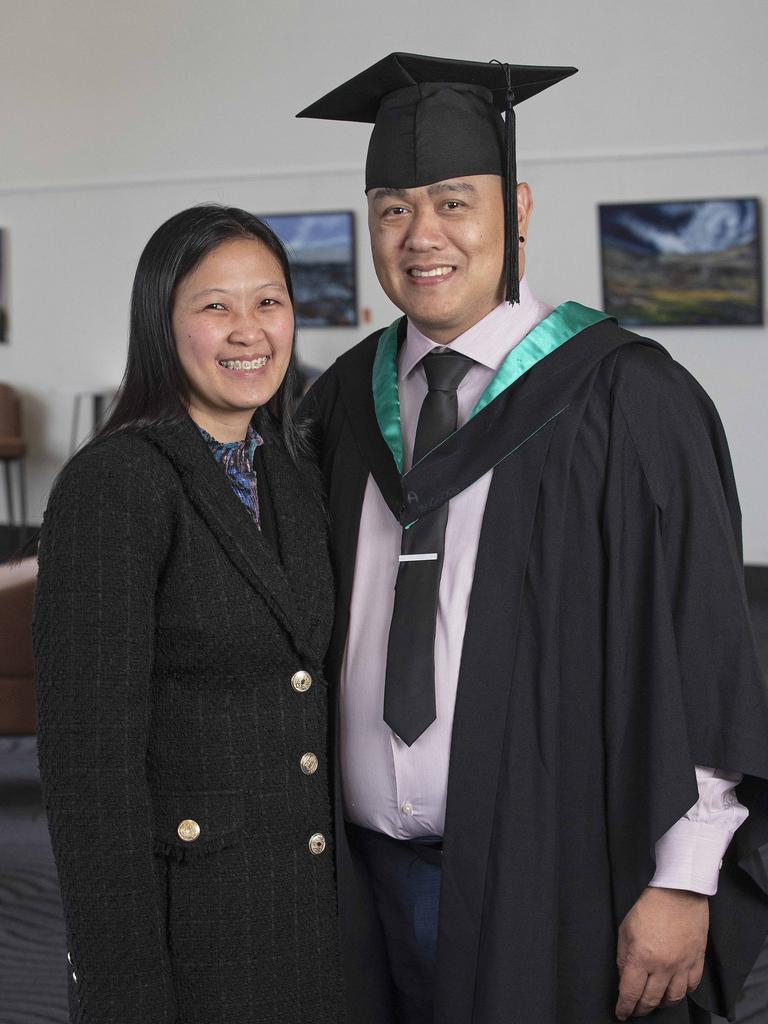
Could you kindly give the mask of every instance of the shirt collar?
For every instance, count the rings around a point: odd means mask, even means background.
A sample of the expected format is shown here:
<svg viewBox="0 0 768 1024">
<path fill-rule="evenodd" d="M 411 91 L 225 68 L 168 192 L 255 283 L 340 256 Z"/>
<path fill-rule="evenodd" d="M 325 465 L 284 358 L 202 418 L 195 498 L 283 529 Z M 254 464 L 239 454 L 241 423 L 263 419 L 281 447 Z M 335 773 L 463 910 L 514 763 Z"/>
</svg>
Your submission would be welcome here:
<svg viewBox="0 0 768 1024">
<path fill-rule="evenodd" d="M 498 370 L 509 352 L 543 319 L 551 312 L 551 308 L 538 301 L 533 295 L 524 276 L 520 281 L 520 302 L 513 305 L 503 301 L 478 322 L 458 337 L 448 346 L 442 346 L 432 341 L 408 320 L 405 342 L 399 360 L 398 380 L 402 381 L 408 377 L 427 354 L 437 348 L 448 347 L 465 355 L 494 372 Z"/>
<path fill-rule="evenodd" d="M 216 439 L 200 426 L 198 424 L 198 429 L 205 441 L 212 450 L 221 449 L 231 451 L 242 448 L 247 457 L 249 464 L 253 465 L 253 459 L 257 448 L 263 444 L 263 439 L 255 430 L 252 424 L 249 424 L 247 430 L 245 439 L 241 441 L 225 442 L 221 442 Z"/>
</svg>

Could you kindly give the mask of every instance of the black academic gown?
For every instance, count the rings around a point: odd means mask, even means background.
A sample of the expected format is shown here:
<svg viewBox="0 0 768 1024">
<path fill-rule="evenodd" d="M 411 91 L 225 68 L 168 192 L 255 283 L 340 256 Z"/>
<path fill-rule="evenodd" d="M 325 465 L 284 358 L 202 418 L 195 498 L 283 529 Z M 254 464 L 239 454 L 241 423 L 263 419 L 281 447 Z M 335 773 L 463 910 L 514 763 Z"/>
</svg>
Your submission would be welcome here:
<svg viewBox="0 0 768 1024">
<path fill-rule="evenodd" d="M 692 999 L 653 1014 L 659 1024 L 709 1021 L 708 1010 L 729 1014 L 768 929 L 768 880 L 759 851 L 768 844 L 768 705 L 754 650 L 743 585 L 739 510 L 725 438 L 713 404 L 690 375 L 659 346 L 605 321 L 584 330 L 538 363 L 401 480 L 377 424 L 370 390 L 377 333 L 339 358 L 312 389 L 304 409 L 313 420 L 327 487 L 338 592 L 338 607 L 329 678 L 338 681 L 345 644 L 360 516 L 367 477 L 371 472 L 394 516 L 406 523 L 442 503 L 495 466 L 481 533 L 458 685 L 449 774 L 439 928 L 435 1020 L 438 1024 L 611 1024 L 617 995 L 616 945 L 618 925 L 654 874 L 654 842 L 697 801 L 696 763 L 745 773 L 737 794 L 751 814 L 729 848 L 711 909 L 712 924 L 704 981 Z M 364 879 L 339 827 L 338 875 L 351 1019 L 359 1024 L 391 1024 L 384 952 Z M 337 785 L 337 818 L 343 817 Z"/>
</svg>

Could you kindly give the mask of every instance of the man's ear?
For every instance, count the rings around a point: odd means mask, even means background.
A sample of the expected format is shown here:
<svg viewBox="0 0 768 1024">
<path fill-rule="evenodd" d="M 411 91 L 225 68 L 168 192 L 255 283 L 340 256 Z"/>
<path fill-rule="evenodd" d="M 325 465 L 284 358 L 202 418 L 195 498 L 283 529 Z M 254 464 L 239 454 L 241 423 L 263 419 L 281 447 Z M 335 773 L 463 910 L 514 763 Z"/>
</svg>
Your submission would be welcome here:
<svg viewBox="0 0 768 1024">
<path fill-rule="evenodd" d="M 533 199 L 531 189 L 527 182 L 520 182 L 517 187 L 517 205 L 519 233 L 523 238 L 527 239 L 528 233 L 529 222 L 533 207 Z"/>
</svg>

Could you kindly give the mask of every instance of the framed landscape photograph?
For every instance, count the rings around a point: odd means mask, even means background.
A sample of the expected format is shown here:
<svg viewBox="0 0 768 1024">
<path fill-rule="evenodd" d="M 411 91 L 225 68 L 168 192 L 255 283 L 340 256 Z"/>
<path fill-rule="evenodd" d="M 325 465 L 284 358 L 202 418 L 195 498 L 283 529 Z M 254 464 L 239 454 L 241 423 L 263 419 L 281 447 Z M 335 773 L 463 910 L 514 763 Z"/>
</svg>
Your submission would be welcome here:
<svg viewBox="0 0 768 1024">
<path fill-rule="evenodd" d="M 755 198 L 609 204 L 599 206 L 604 310 L 627 326 L 761 325 L 763 321 L 760 216 L 759 201 Z"/>
<path fill-rule="evenodd" d="M 279 237 L 288 251 L 292 269 L 297 327 L 323 327 L 354 326 L 358 324 L 354 220 L 353 211 L 263 215 L 263 219 Z"/>
</svg>

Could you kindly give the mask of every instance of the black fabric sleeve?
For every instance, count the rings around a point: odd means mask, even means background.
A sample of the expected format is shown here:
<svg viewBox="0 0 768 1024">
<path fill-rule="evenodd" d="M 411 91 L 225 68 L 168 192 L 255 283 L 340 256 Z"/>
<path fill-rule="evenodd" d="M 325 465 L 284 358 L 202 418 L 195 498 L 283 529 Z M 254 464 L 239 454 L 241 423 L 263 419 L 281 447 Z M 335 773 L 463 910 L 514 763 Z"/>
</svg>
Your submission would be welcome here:
<svg viewBox="0 0 768 1024">
<path fill-rule="evenodd" d="M 313 384 L 302 399 L 297 411 L 297 419 L 307 432 L 309 440 L 316 458 L 321 461 L 325 448 L 327 431 L 338 396 L 338 381 L 335 366 L 330 366 Z"/>
<path fill-rule="evenodd" d="M 768 930 L 768 900 L 755 866 L 768 850 L 768 696 L 755 651 L 743 578 L 739 508 L 726 441 L 715 407 L 691 376 L 662 352 L 638 346 L 623 350 L 616 371 L 605 516 L 609 574 L 606 736 L 611 764 L 609 773 L 615 893 L 620 918 L 652 875 L 654 842 L 696 801 L 695 764 L 742 772 L 746 779 L 737 792 L 751 814 L 726 853 L 717 896 L 711 899 L 712 921 L 704 981 L 693 1000 L 722 1015 L 729 1015 Z"/>
<path fill-rule="evenodd" d="M 34 629 L 41 774 L 52 842 L 58 869 L 75 985 L 71 1002 L 73 1022 L 88 1024 L 169 1024 L 177 1018 L 165 933 L 165 915 L 155 875 L 150 805 L 145 768 L 151 706 L 155 591 L 172 530 L 167 463 L 143 442 L 114 441 L 84 450 L 62 473 L 46 511 L 41 537 Z"/>
</svg>

